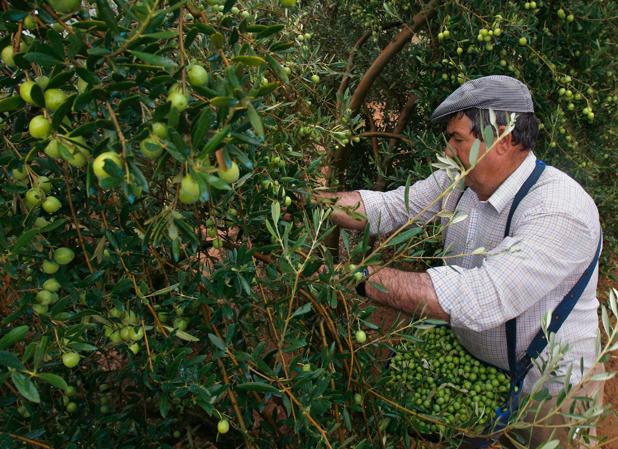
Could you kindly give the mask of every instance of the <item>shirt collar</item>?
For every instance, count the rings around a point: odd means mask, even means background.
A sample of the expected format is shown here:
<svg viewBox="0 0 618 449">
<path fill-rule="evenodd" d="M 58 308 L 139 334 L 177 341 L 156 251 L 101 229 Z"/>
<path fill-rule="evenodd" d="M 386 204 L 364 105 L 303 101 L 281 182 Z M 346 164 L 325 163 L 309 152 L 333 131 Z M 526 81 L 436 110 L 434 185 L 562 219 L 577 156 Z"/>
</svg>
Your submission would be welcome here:
<svg viewBox="0 0 618 449">
<path fill-rule="evenodd" d="M 491 196 L 488 201 L 499 214 L 513 199 L 517 192 L 534 169 L 536 162 L 536 157 L 531 150 L 528 155 L 520 165 L 498 188 Z"/>
</svg>

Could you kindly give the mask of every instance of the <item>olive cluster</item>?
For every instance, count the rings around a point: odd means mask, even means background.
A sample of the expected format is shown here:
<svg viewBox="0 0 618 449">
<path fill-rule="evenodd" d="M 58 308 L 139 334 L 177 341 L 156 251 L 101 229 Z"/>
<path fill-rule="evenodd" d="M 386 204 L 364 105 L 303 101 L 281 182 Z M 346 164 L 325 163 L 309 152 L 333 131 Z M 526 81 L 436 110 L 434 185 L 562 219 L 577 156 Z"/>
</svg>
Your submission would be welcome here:
<svg viewBox="0 0 618 449">
<path fill-rule="evenodd" d="M 406 342 L 400 345 L 390 362 L 388 373 L 388 384 L 393 393 L 400 399 L 405 407 L 423 414 L 433 416 L 439 423 L 422 421 L 415 417 L 411 423 L 420 433 L 443 434 L 446 428 L 455 428 L 481 431 L 495 420 L 497 408 L 501 407 L 506 403 L 510 387 L 509 377 L 498 369 L 482 362 L 471 356 L 458 341 L 450 329 L 443 327 L 434 327 L 417 331 L 418 342 Z"/>
</svg>

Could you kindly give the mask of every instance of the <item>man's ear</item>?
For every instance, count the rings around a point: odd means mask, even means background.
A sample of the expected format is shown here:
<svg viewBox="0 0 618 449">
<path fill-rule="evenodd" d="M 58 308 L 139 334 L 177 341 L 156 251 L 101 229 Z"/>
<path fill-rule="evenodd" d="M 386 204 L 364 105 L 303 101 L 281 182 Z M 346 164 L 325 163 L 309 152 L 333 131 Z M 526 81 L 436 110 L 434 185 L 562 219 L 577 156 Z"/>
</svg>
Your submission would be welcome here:
<svg viewBox="0 0 618 449">
<path fill-rule="evenodd" d="M 496 151 L 498 154 L 503 155 L 507 153 L 512 149 L 513 145 L 512 137 L 512 133 L 510 133 L 505 136 L 497 143 L 492 151 Z M 507 127 L 504 125 L 498 125 L 498 136 L 502 134 Z M 496 138 L 497 140 L 497 135 Z"/>
</svg>

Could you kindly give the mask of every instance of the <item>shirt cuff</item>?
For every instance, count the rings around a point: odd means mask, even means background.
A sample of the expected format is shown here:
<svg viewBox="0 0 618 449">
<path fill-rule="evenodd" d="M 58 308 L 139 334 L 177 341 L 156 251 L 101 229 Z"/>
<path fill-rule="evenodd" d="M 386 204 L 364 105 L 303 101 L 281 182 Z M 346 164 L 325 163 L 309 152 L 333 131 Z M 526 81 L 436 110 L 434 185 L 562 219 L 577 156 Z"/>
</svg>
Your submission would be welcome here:
<svg viewBox="0 0 618 449">
<path fill-rule="evenodd" d="M 453 265 L 454 266 L 443 266 L 431 268 L 427 270 L 431 280 L 440 305 L 445 312 L 449 315 L 451 327 L 458 328 L 470 328 L 474 327 L 472 323 L 463 318 L 461 313 L 458 313 L 459 306 L 459 302 L 462 298 L 461 292 L 458 287 L 462 274 L 466 269 L 462 267 Z"/>
<path fill-rule="evenodd" d="M 380 192 L 368 190 L 357 190 L 361 197 L 369 227 L 369 231 L 371 235 L 377 235 L 382 224 L 382 228 L 384 224 L 380 222 L 382 218 L 380 213 L 381 207 L 380 207 L 383 201 L 382 196 L 383 192 Z"/>
</svg>

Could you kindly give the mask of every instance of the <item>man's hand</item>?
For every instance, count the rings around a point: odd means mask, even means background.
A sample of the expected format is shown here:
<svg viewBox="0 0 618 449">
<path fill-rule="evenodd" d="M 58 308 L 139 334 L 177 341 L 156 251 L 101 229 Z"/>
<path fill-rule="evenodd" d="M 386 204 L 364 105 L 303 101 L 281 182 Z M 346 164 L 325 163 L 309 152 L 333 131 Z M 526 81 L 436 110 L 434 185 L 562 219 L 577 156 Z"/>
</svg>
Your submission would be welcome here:
<svg viewBox="0 0 618 449">
<path fill-rule="evenodd" d="M 339 192 L 335 193 L 325 192 L 315 192 L 313 196 L 313 202 L 328 204 L 332 205 L 333 209 L 331 216 L 331 220 L 337 225 L 344 228 L 355 230 L 363 230 L 367 224 L 365 216 L 365 209 L 359 192 Z"/>
</svg>

